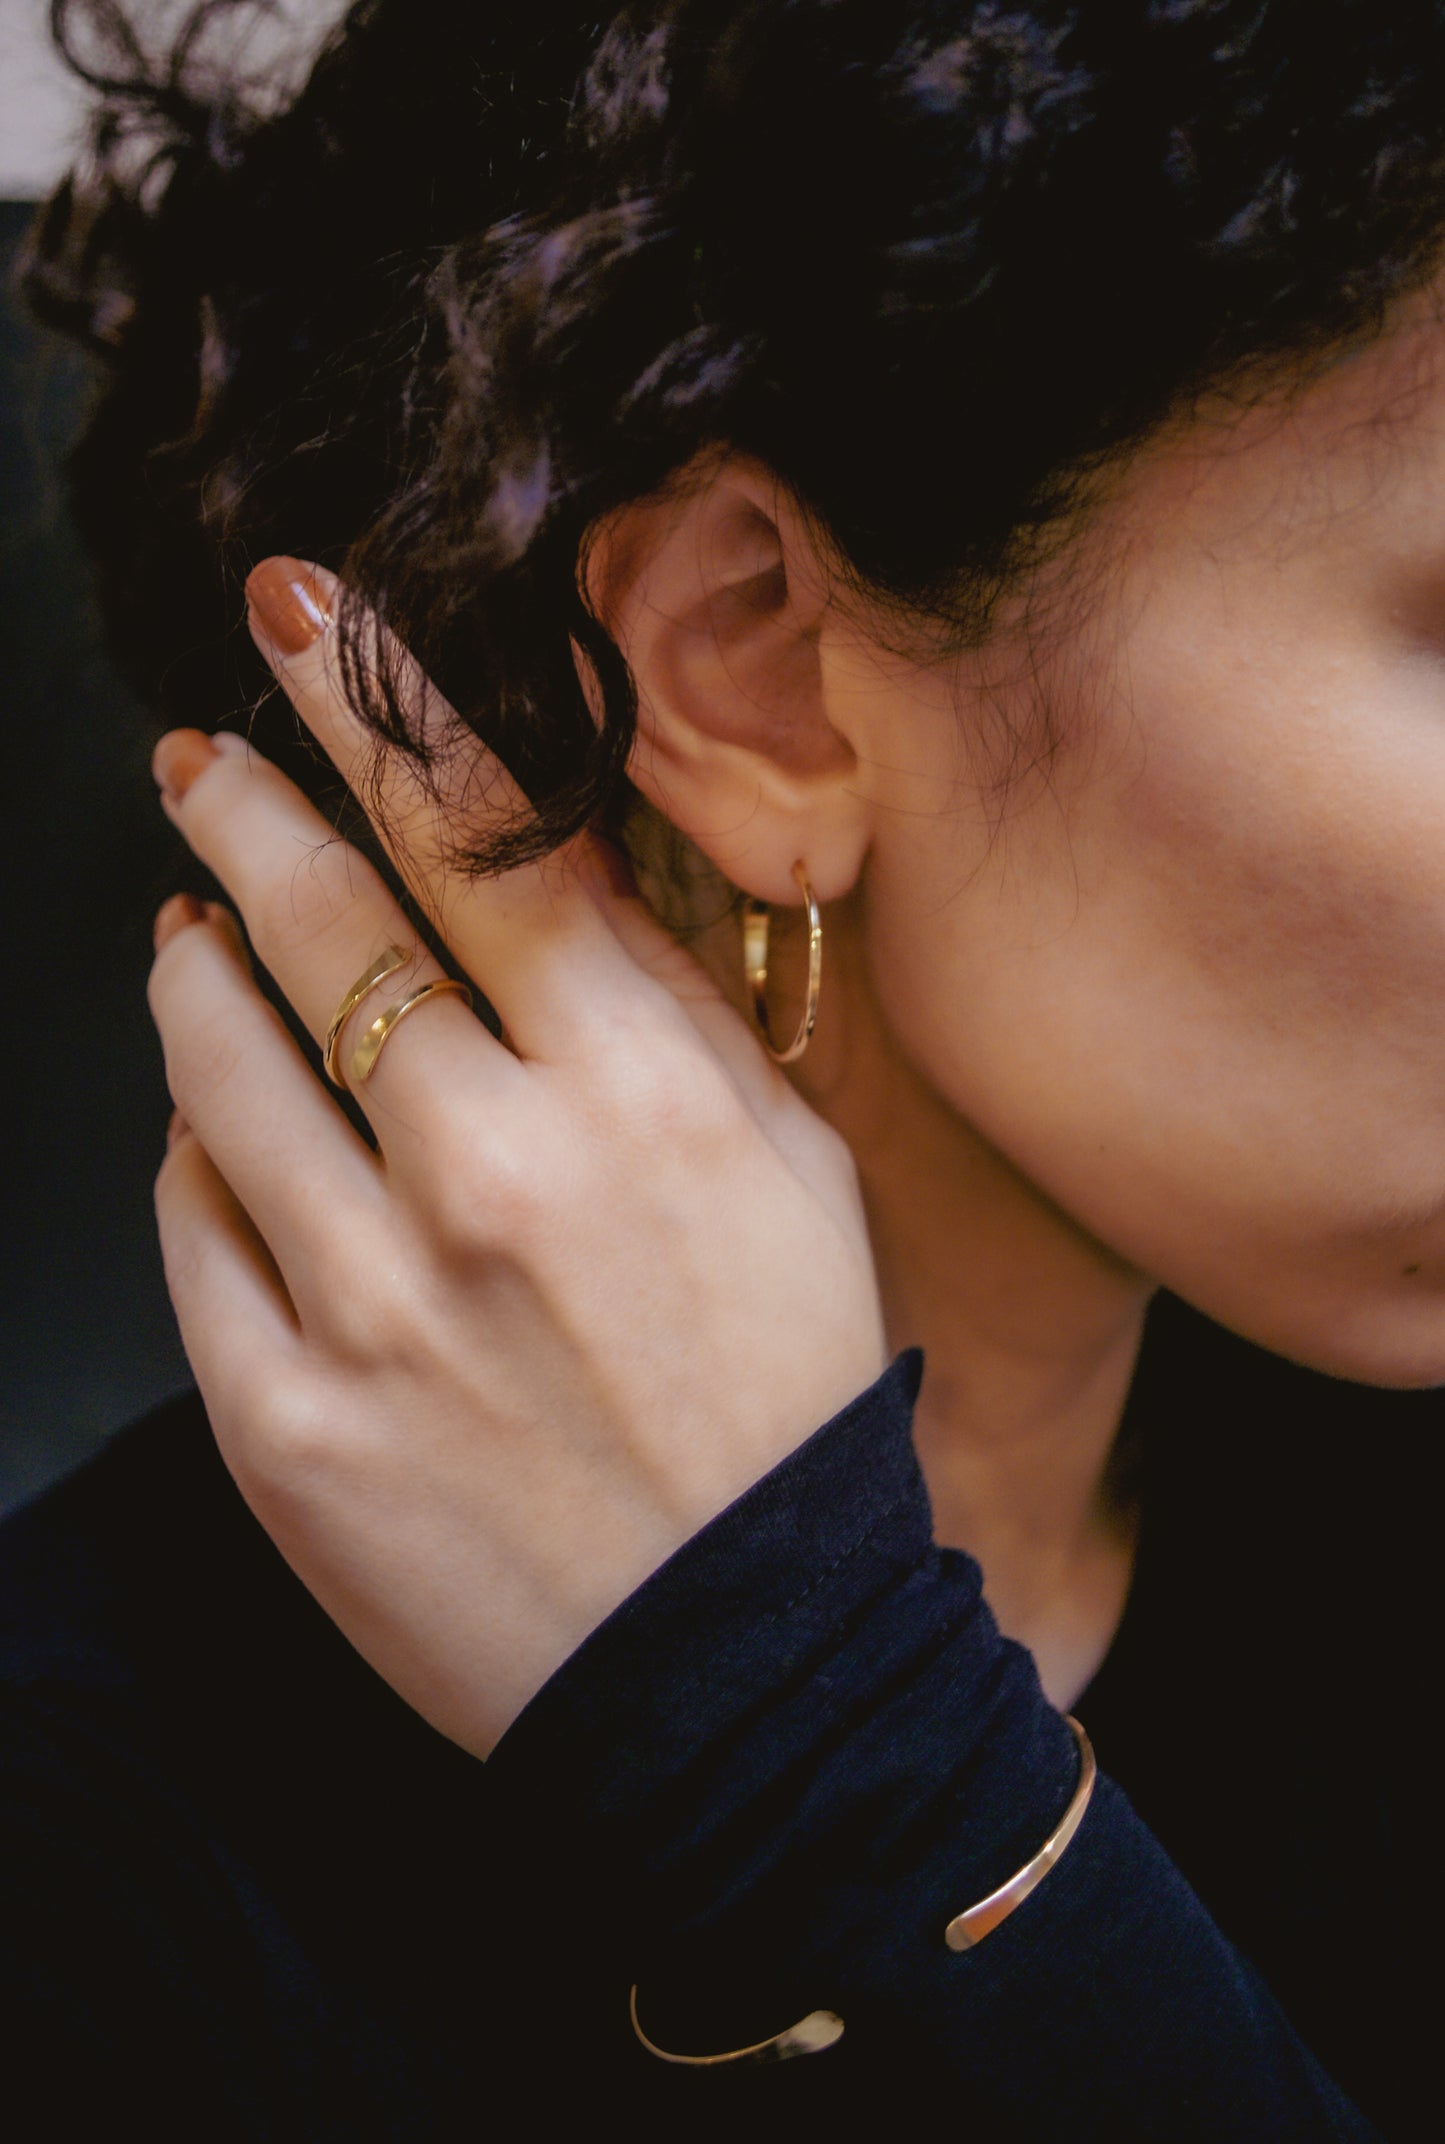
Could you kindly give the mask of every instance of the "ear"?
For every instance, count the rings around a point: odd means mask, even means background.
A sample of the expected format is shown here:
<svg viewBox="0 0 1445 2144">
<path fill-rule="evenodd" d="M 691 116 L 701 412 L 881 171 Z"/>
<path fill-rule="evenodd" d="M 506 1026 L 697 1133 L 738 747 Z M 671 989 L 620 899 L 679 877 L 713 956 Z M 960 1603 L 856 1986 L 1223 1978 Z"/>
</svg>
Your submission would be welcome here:
<svg viewBox="0 0 1445 2144">
<path fill-rule="evenodd" d="M 588 601 L 629 662 L 639 693 L 639 732 L 629 773 L 640 790 L 705 852 L 732 883 L 772 903 L 798 902 L 793 866 L 801 859 L 820 900 L 836 899 L 852 888 L 868 846 L 867 810 L 856 779 L 858 756 L 828 703 L 824 639 L 830 627 L 829 579 L 823 561 L 796 506 L 773 472 L 748 456 L 713 456 L 662 499 L 629 503 L 591 531 L 582 566 Z"/>
</svg>

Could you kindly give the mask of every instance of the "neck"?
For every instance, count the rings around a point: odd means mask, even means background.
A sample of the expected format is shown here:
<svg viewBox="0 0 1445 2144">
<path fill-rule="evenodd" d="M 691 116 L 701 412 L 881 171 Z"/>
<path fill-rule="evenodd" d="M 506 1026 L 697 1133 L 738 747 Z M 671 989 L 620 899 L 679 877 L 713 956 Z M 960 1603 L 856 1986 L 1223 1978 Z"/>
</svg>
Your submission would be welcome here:
<svg viewBox="0 0 1445 2144">
<path fill-rule="evenodd" d="M 971 1127 L 905 1059 L 877 1007 L 842 904 L 830 911 L 829 992 L 812 1048 L 797 1069 L 797 1085 L 851 1145 L 866 1200 L 890 1346 L 921 1344 L 928 1360 L 916 1421 L 916 1446 L 933 1502 L 939 1543 L 964 1548 L 981 1562 L 989 1602 L 1005 1632 L 1031 1647 L 1051 1700 L 1066 1707 L 1090 1679 L 1115 1633 L 1131 1574 L 1136 1514 L 1118 1491 L 1110 1465 L 1152 1285 L 1059 1211 Z"/>
</svg>

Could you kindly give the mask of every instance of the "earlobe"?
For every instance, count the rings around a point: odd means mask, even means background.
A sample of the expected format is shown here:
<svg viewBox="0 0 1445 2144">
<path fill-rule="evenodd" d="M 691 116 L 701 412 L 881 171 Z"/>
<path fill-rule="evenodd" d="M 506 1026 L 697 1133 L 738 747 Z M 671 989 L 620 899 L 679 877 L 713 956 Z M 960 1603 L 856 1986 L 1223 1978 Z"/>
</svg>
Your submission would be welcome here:
<svg viewBox="0 0 1445 2144">
<path fill-rule="evenodd" d="M 828 581 L 797 511 L 770 470 L 735 455 L 664 500 L 633 502 L 593 532 L 585 562 L 587 598 L 630 662 L 639 695 L 639 733 L 630 772 L 638 787 L 738 884 L 770 901 L 797 901 L 793 867 L 802 856 L 823 899 L 834 898 L 856 878 L 866 844 L 850 779 L 858 764 L 851 744 L 829 718 L 819 646 L 828 611 Z"/>
</svg>

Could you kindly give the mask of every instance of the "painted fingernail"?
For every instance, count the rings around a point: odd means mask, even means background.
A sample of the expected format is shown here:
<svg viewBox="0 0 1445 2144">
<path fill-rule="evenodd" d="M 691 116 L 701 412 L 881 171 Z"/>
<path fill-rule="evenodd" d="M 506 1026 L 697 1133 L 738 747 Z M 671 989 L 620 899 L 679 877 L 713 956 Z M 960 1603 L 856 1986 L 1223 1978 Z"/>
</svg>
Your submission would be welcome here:
<svg viewBox="0 0 1445 2144">
<path fill-rule="evenodd" d="M 235 914 L 223 904 L 215 901 L 207 901 L 204 906 L 204 916 L 249 963 L 249 956 L 243 932 Z"/>
<path fill-rule="evenodd" d="M 181 893 L 170 898 L 158 911 L 153 928 L 154 943 L 157 952 L 182 930 L 203 920 L 206 912 L 201 902 L 188 893 Z"/>
<path fill-rule="evenodd" d="M 158 744 L 152 757 L 152 773 L 163 793 L 171 802 L 178 802 L 217 754 L 211 738 L 198 730 L 184 729 L 167 733 Z"/>
<path fill-rule="evenodd" d="M 284 658 L 302 654 L 332 624 L 332 614 L 313 571 L 303 562 L 285 555 L 266 559 L 251 572 L 245 585 L 254 631 L 272 652 Z"/>
</svg>

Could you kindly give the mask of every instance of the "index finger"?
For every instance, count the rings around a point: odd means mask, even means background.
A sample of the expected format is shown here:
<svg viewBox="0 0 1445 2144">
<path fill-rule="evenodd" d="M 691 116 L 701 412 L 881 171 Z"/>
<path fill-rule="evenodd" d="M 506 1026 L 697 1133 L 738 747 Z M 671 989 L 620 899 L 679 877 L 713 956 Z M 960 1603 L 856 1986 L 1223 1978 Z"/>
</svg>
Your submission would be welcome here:
<svg viewBox="0 0 1445 2144">
<path fill-rule="evenodd" d="M 504 766 L 469 729 L 406 650 L 388 637 L 385 648 L 409 716 L 429 748 L 426 767 L 386 743 L 358 716 L 349 701 L 335 627 L 341 584 L 325 569 L 287 556 L 259 564 L 246 582 L 252 633 L 296 710 L 362 803 L 401 876 L 459 961 L 496 1007 L 517 1047 L 529 1058 L 565 1054 L 602 998 L 647 987 L 590 899 L 565 852 L 484 880 L 465 867 L 466 838 L 527 811 L 526 798 Z"/>
</svg>

